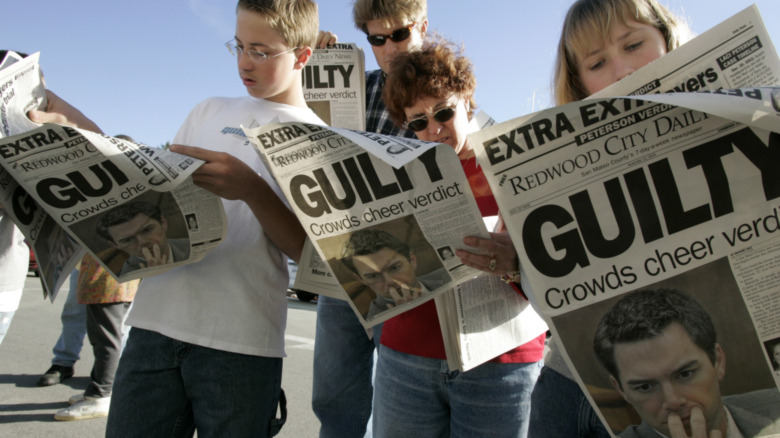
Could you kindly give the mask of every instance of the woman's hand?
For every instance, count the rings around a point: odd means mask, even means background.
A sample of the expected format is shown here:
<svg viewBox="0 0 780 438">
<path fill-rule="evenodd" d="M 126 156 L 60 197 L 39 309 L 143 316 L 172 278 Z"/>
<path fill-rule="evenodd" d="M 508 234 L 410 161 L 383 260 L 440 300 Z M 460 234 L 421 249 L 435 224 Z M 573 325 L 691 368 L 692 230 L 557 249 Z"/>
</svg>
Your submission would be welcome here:
<svg viewBox="0 0 780 438">
<path fill-rule="evenodd" d="M 471 252 L 461 249 L 456 250 L 456 254 L 464 264 L 491 274 L 497 275 L 514 274 L 518 272 L 518 256 L 510 237 L 506 231 L 501 233 L 490 233 L 491 238 L 487 239 L 471 236 L 464 238 L 464 244 L 486 252 L 484 253 Z"/>
</svg>

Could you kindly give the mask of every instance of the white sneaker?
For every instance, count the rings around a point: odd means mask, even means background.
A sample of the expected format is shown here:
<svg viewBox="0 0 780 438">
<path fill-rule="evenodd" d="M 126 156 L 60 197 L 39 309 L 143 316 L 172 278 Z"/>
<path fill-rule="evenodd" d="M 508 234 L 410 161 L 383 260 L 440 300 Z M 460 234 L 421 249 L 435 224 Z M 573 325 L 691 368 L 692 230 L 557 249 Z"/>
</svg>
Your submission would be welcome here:
<svg viewBox="0 0 780 438">
<path fill-rule="evenodd" d="M 55 420 L 64 421 L 70 421 L 106 417 L 109 411 L 110 397 L 101 397 L 97 398 L 88 396 L 84 396 L 83 400 L 75 403 L 69 407 L 58 411 L 54 416 Z"/>
<path fill-rule="evenodd" d="M 73 405 L 80 402 L 85 400 L 85 396 L 84 393 L 80 393 L 70 397 L 68 401 L 68 405 Z"/>
</svg>

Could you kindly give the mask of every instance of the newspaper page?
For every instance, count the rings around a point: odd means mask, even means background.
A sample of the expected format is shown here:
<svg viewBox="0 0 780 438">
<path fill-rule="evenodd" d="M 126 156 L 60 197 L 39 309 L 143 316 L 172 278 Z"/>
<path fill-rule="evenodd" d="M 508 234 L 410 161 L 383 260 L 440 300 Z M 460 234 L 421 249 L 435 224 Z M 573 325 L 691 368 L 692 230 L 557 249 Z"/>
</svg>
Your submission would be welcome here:
<svg viewBox="0 0 780 438">
<path fill-rule="evenodd" d="M 160 273 L 185 263 L 197 261 L 224 238 L 225 219 L 221 201 L 218 197 L 194 185 L 189 176 L 201 162 L 189 157 L 111 137 L 54 124 L 45 124 L 37 129 L 0 140 L 0 165 L 77 241 L 93 253 L 120 282 Z"/>
<path fill-rule="evenodd" d="M 244 130 L 263 156 L 315 247 L 349 297 L 348 301 L 365 327 L 371 327 L 422 303 L 447 290 L 456 284 L 477 276 L 481 272 L 462 264 L 456 257 L 444 258 L 445 248 L 451 252 L 464 247 L 462 240 L 466 235 L 489 236 L 457 156 L 451 147 L 407 139 L 412 145 L 408 156 L 416 156 L 404 166 L 396 168 L 385 162 L 397 160 L 393 151 L 385 151 L 400 143 L 395 137 L 292 122 Z M 386 265 L 375 259 L 375 254 L 392 258 L 393 262 Z M 365 270 L 360 278 L 355 271 L 361 262 Z M 344 257 L 348 248 L 354 249 L 354 256 Z M 370 251 L 372 247 L 383 247 L 375 253 Z M 366 150 L 382 151 L 378 156 Z M 403 253 L 402 261 L 394 257 Z"/>
<path fill-rule="evenodd" d="M 324 49 L 315 49 L 309 61 L 304 68 L 303 76 L 304 96 L 308 106 L 329 126 L 356 130 L 365 130 L 365 64 L 363 50 L 353 43 L 339 43 Z"/>
<path fill-rule="evenodd" d="M 65 234 L 95 256 L 120 282 L 160 273 L 179 265 L 199 260 L 224 238 L 226 222 L 220 198 L 194 185 L 189 176 L 203 161 L 168 151 L 99 134 L 55 124 L 36 125 L 28 120 L 25 113 L 30 109 L 39 107 L 40 95 L 33 90 L 43 90 L 38 73 L 37 83 L 16 81 L 23 73 L 14 73 L 14 68 L 29 60 L 25 59 L 0 71 L 0 83 L 5 84 L 4 99 L 9 106 L 2 126 L 22 126 L 23 132 L 0 139 L 0 166 L 5 170 L 4 179 L 15 181 L 64 232 L 55 226 L 47 235 L 36 236 L 46 242 L 65 242 L 58 235 Z M 37 256 L 45 261 L 65 251 L 57 245 L 46 247 L 35 245 Z M 35 70 L 39 71 L 34 57 Z"/>
<path fill-rule="evenodd" d="M 766 343 L 780 336 L 780 315 L 756 310 L 780 303 L 774 273 L 766 270 L 778 256 L 770 250 L 778 246 L 780 181 L 776 170 L 780 160 L 780 105 L 774 103 L 780 88 L 755 88 L 702 93 L 681 93 L 645 96 L 642 100 L 627 98 L 595 99 L 561 106 L 489 128 L 473 135 L 478 154 L 518 252 L 527 288 L 538 308 L 552 323 L 551 328 L 610 428 L 616 432 L 638 422 L 636 414 L 612 407 L 622 396 L 614 390 L 607 371 L 597 362 L 592 346 L 598 321 L 628 292 L 638 290 L 680 289 L 694 298 L 710 314 L 732 367 L 743 372 L 729 374 L 720 387 L 725 396 L 764 390 L 767 404 L 778 396 Z M 720 117 L 716 113 L 742 113 L 737 120 Z"/>
<path fill-rule="evenodd" d="M 519 294 L 499 277 L 494 275 L 484 275 L 457 285 L 454 289 L 435 298 L 449 367 L 452 370 L 467 371 L 483 363 L 534 339 L 547 330 L 547 325 L 533 308 L 525 297 Z"/>
<path fill-rule="evenodd" d="M 58 225 L 16 181 L 10 176 L 6 170 L 0 167 L 0 205 L 2 205 L 2 213 L 10 218 L 22 232 L 35 253 L 38 264 L 38 272 L 42 280 L 44 296 L 53 301 L 64 282 L 80 261 L 85 252 L 79 243 L 74 240 L 65 229 Z"/>
<path fill-rule="evenodd" d="M 298 264 L 298 270 L 294 282 L 294 288 L 298 290 L 302 290 L 347 301 L 348 297 L 328 265 L 320 256 L 310 239 L 307 238 L 302 251 L 300 260 Z"/>
</svg>

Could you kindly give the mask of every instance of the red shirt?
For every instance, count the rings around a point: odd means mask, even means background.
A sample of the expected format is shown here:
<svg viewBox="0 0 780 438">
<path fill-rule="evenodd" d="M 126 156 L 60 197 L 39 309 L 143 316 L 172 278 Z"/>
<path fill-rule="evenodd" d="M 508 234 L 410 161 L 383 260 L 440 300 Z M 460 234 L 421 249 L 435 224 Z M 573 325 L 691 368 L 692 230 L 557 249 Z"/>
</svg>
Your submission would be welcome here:
<svg viewBox="0 0 780 438">
<path fill-rule="evenodd" d="M 381 344 L 401 352 L 418 356 L 446 360 L 446 355 L 434 299 L 419 306 L 394 317 L 385 322 L 382 329 Z M 477 164 L 476 157 L 460 161 L 465 172 L 478 206 L 483 217 L 498 215 L 498 207 L 485 176 L 481 169 Z M 542 359 L 545 339 L 543 332 L 540 336 L 508 352 L 494 358 L 489 362 L 510 363 L 520 363 L 535 362 Z"/>
</svg>

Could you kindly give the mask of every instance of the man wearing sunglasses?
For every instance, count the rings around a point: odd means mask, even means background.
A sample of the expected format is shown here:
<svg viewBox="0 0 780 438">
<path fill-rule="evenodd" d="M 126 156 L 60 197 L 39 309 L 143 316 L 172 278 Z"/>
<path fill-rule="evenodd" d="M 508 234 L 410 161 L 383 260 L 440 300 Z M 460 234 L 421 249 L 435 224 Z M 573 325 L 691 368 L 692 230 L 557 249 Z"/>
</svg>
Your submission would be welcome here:
<svg viewBox="0 0 780 438">
<path fill-rule="evenodd" d="M 373 356 L 375 346 L 379 345 L 381 325 L 373 327 L 373 340 L 368 336 L 347 301 L 321 296 L 318 301 L 313 383 L 312 407 L 321 423 L 320 438 L 360 438 L 371 435 L 371 427 L 367 427 L 372 410 L 373 388 L 372 384 Z M 353 7 L 353 15 L 355 26 L 366 34 L 380 69 L 366 72 L 366 131 L 413 138 L 415 132 L 398 126 L 392 121 L 382 100 L 382 92 L 390 62 L 396 54 L 419 49 L 428 25 L 426 0 L 398 0 L 392 1 L 356 0 Z"/>
</svg>

